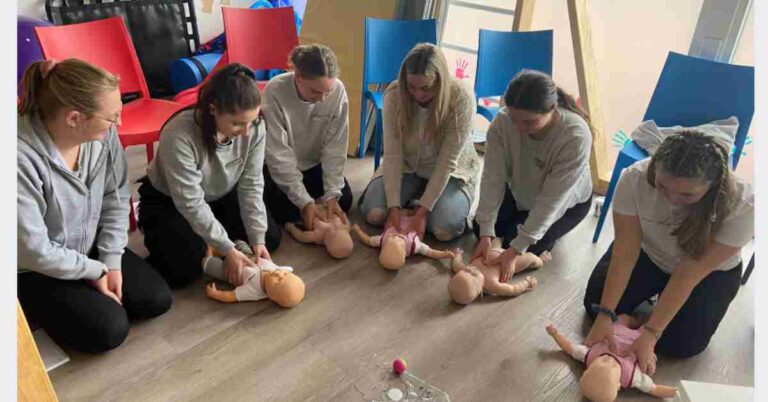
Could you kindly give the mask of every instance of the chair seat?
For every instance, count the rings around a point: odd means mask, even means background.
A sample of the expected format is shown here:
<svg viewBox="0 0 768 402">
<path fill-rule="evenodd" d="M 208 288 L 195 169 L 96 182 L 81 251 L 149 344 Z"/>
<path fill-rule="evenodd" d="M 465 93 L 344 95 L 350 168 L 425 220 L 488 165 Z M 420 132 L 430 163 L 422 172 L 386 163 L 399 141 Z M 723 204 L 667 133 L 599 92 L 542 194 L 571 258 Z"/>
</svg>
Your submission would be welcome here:
<svg viewBox="0 0 768 402">
<path fill-rule="evenodd" d="M 364 92 L 364 97 L 369 100 L 373 103 L 375 108 L 379 110 L 383 110 L 383 98 L 384 92 L 372 91 L 369 90 Z"/>
<path fill-rule="evenodd" d="M 182 91 L 175 95 L 172 102 L 180 103 L 183 107 L 187 107 L 197 103 L 198 92 L 202 83 Z M 269 80 L 259 81 L 258 80 L 257 85 L 262 94 L 268 81 Z"/>
<path fill-rule="evenodd" d="M 122 124 L 118 127 L 118 132 L 121 143 L 124 147 L 135 145 L 149 144 L 158 140 L 159 135 L 159 131 L 168 119 L 184 105 L 178 103 L 164 100 L 154 99 L 139 99 L 128 103 L 123 106 L 122 117 Z"/>
<path fill-rule="evenodd" d="M 634 141 L 628 141 L 622 148 L 619 155 L 623 155 L 626 158 L 630 159 L 636 162 L 647 158 L 651 156 Z"/>
<path fill-rule="evenodd" d="M 486 106 L 478 105 L 477 108 L 477 113 L 478 113 L 487 119 L 489 122 L 492 121 L 495 116 L 498 112 L 500 108 L 498 107 Z"/>
</svg>

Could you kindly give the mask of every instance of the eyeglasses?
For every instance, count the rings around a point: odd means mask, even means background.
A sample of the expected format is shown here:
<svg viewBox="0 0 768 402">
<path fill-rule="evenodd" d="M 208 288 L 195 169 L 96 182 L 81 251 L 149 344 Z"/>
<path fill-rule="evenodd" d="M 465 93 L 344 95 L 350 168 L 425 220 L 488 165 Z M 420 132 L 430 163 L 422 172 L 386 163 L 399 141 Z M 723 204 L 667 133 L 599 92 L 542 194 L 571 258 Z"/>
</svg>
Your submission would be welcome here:
<svg viewBox="0 0 768 402">
<path fill-rule="evenodd" d="M 115 128 L 121 124 L 121 117 L 117 117 L 116 119 L 110 119 L 102 116 L 96 115 L 93 116 L 103 120 L 111 123 L 108 130 L 117 129 Z"/>
</svg>

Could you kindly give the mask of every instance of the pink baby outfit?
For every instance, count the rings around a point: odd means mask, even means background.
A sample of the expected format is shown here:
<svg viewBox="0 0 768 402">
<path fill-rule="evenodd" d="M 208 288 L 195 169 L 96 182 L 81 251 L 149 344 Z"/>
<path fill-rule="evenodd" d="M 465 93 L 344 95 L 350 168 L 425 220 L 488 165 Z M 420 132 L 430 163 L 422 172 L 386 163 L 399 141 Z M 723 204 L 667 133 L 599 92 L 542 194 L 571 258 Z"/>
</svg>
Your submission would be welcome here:
<svg viewBox="0 0 768 402">
<path fill-rule="evenodd" d="M 414 255 L 416 252 L 417 241 L 416 240 L 418 237 L 416 232 L 411 232 L 407 235 L 403 235 L 398 233 L 394 227 L 389 227 L 384 233 L 381 237 L 379 247 L 383 246 L 383 245 L 390 237 L 394 236 L 403 238 L 406 244 L 406 257 L 409 256 Z"/>
<path fill-rule="evenodd" d="M 609 348 L 607 341 L 602 341 L 592 346 L 587 353 L 584 361 L 587 369 L 593 361 L 603 355 L 609 355 L 615 359 L 621 366 L 621 388 L 631 388 L 635 371 L 637 368 L 637 356 L 633 353 L 623 358 L 619 354 L 631 347 L 635 340 L 641 335 L 641 331 L 629 328 L 623 324 L 613 323 L 614 340 L 617 353 L 612 353 Z"/>
</svg>

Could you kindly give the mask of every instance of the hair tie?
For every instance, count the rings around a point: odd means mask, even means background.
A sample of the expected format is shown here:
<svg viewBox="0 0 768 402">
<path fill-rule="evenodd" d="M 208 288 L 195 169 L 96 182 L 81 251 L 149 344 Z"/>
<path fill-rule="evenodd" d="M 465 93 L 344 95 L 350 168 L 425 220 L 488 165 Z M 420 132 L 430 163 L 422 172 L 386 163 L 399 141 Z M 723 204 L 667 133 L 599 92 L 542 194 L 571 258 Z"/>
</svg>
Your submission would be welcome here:
<svg viewBox="0 0 768 402">
<path fill-rule="evenodd" d="M 58 61 L 54 59 L 50 59 L 46 60 L 41 63 L 39 68 L 41 75 L 43 79 L 47 78 L 50 73 L 51 73 L 58 63 Z"/>
</svg>

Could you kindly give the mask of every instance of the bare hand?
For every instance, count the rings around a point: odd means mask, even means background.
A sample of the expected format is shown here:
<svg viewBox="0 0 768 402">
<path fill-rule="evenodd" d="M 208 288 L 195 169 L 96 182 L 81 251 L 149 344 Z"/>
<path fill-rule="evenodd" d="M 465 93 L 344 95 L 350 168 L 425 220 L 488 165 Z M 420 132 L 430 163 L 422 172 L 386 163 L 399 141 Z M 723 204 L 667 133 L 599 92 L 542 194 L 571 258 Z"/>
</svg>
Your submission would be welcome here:
<svg viewBox="0 0 768 402">
<path fill-rule="evenodd" d="M 401 228 L 400 227 L 400 219 L 401 209 L 398 207 L 393 207 L 389 209 L 387 219 L 384 227 L 385 231 L 391 227 L 395 229 L 399 233 Z"/>
<path fill-rule="evenodd" d="M 119 300 L 122 301 L 122 281 L 123 283 L 122 272 L 119 270 L 109 270 L 106 276 L 107 282 L 107 288 L 118 297 Z"/>
<path fill-rule="evenodd" d="M 481 256 L 484 262 L 488 260 L 488 253 L 491 249 L 492 237 L 488 236 L 482 236 L 476 245 L 473 253 L 470 259 L 472 261 Z"/>
<path fill-rule="evenodd" d="M 657 357 L 654 351 L 657 339 L 647 331 L 642 331 L 641 335 L 635 340 L 631 347 L 623 352 L 621 356 L 626 356 L 635 353 L 640 370 L 647 375 L 652 376 L 656 369 Z"/>
<path fill-rule="evenodd" d="M 317 206 L 314 202 L 310 202 L 302 208 L 301 213 L 302 220 L 307 231 L 314 231 L 314 219 L 317 218 L 321 220 L 326 221 L 325 217 L 320 215 Z"/>
<path fill-rule="evenodd" d="M 500 282 L 504 283 L 508 282 L 511 278 L 515 271 L 515 263 L 516 259 L 520 254 L 513 248 L 509 247 L 500 255 L 496 258 L 486 262 L 486 265 L 493 265 L 500 264 L 501 270 Z"/>
<path fill-rule="evenodd" d="M 590 347 L 604 340 L 608 341 L 610 350 L 615 352 L 615 348 L 613 340 L 613 325 L 610 317 L 599 313 L 597 317 L 584 341 L 584 346 Z"/>
<path fill-rule="evenodd" d="M 329 222 L 332 215 L 336 215 L 345 225 L 349 223 L 347 216 L 344 212 L 340 206 L 337 198 L 331 198 L 326 201 L 326 209 L 328 214 L 327 219 Z"/>
<path fill-rule="evenodd" d="M 256 260 L 257 266 L 261 259 L 272 261 L 271 256 L 265 245 L 261 244 L 257 244 L 252 246 L 252 248 L 253 252 L 256 257 Z"/>
<path fill-rule="evenodd" d="M 86 283 L 96 289 L 100 293 L 114 300 L 119 304 L 122 305 L 120 298 L 110 290 L 109 289 L 107 281 L 107 275 L 97 280 L 86 280 Z"/>
<path fill-rule="evenodd" d="M 244 267 L 252 267 L 256 264 L 247 256 L 233 247 L 226 253 L 224 272 L 228 282 L 235 286 L 241 286 L 244 282 Z"/>
<path fill-rule="evenodd" d="M 421 206 L 409 221 L 409 224 L 405 227 L 401 227 L 400 233 L 407 234 L 412 232 L 416 232 L 421 240 L 424 236 L 426 227 L 426 223 L 428 211 L 425 207 Z"/>
</svg>

